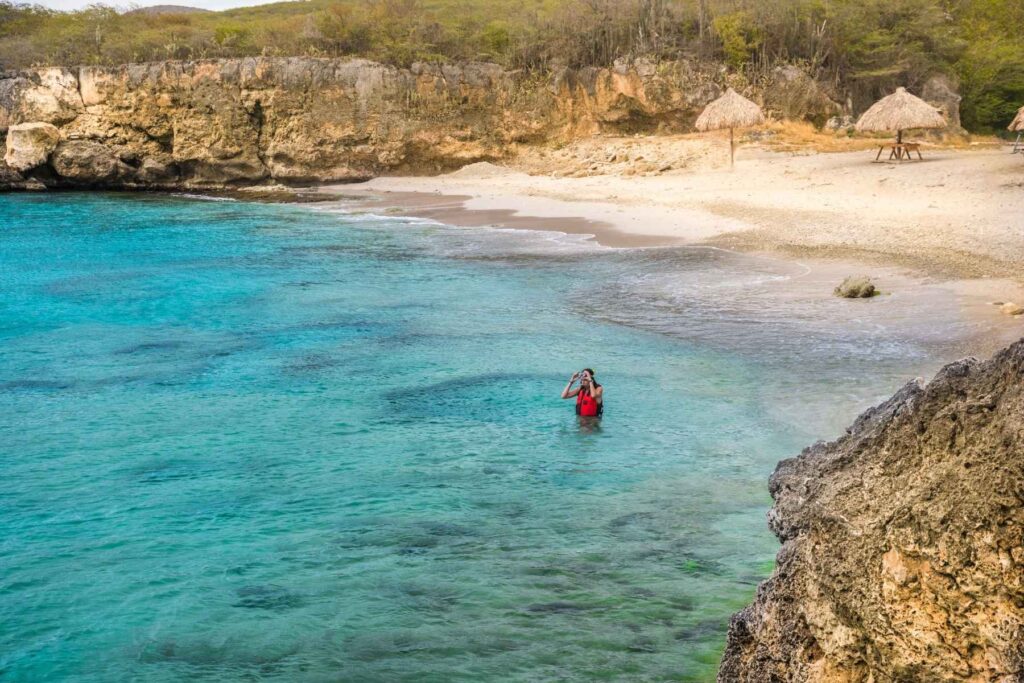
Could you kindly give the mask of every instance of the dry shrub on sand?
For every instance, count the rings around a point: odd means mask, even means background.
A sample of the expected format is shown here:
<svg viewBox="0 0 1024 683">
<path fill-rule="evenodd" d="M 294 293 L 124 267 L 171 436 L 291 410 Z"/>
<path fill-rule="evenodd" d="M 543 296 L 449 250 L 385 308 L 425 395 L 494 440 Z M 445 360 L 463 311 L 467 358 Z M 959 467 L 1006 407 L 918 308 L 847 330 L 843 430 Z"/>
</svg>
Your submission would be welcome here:
<svg viewBox="0 0 1024 683">
<path fill-rule="evenodd" d="M 849 276 L 840 285 L 835 288 L 833 295 L 844 298 L 870 298 L 879 294 L 878 290 L 872 281 L 866 276 Z"/>
</svg>

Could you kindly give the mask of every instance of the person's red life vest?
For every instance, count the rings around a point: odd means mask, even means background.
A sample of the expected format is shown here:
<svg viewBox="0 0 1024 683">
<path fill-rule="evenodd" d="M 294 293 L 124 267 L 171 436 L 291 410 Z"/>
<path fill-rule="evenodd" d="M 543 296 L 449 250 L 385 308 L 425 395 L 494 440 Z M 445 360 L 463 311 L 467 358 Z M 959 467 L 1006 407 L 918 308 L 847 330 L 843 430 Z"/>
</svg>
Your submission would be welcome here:
<svg viewBox="0 0 1024 683">
<path fill-rule="evenodd" d="M 596 417 L 600 415 L 602 411 L 602 405 L 589 393 L 581 389 L 577 395 L 576 410 L 576 415 L 587 417 Z"/>
</svg>

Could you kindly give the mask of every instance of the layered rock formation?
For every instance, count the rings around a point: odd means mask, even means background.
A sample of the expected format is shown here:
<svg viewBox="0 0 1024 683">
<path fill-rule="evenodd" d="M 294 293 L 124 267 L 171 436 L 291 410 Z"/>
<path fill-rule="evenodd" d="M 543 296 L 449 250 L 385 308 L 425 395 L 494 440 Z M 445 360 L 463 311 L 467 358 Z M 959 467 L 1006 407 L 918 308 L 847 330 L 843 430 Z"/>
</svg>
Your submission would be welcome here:
<svg viewBox="0 0 1024 683">
<path fill-rule="evenodd" d="M 359 180 L 390 170 L 434 171 L 503 156 L 519 142 L 538 140 L 579 130 L 594 131 L 606 125 L 648 125 L 655 120 L 681 129 L 717 91 L 710 74 L 694 68 L 669 72 L 628 64 L 612 69 L 562 73 L 551 79 L 506 71 L 494 64 L 416 65 L 408 71 L 363 60 L 295 58 L 246 59 L 126 65 L 118 68 L 40 69 L 0 77 L 0 133 L 7 131 L 7 166 L 0 168 L 0 182 L 31 179 L 52 186 L 219 186 L 272 180 L 291 183 Z M 43 123 L 60 130 L 60 145 L 50 145 L 41 159 L 38 144 L 19 132 L 28 123 L 38 132 Z"/>
<path fill-rule="evenodd" d="M 843 438 L 831 443 L 819 443 L 779 465 L 769 484 L 775 504 L 769 515 L 770 526 L 783 543 L 773 576 L 759 587 L 754 604 L 733 617 L 718 680 L 723 683 L 802 682 L 867 683 L 924 682 L 1015 683 L 1024 680 L 1024 339 L 984 363 L 971 359 L 948 365 L 929 384 L 910 383 L 887 402 L 861 415 Z"/>
<path fill-rule="evenodd" d="M 296 183 L 360 180 L 385 172 L 432 172 L 513 154 L 517 144 L 572 138 L 604 131 L 619 133 L 687 131 L 705 103 L 717 97 L 727 79 L 720 65 L 690 62 L 619 61 L 610 68 L 563 69 L 550 74 L 511 72 L 489 62 L 458 65 L 418 64 L 405 70 L 359 59 L 249 58 L 241 59 L 137 64 L 118 67 L 48 68 L 0 75 L 0 136 L 6 132 L 7 156 L 17 161 L 0 165 L 0 184 L 41 183 L 47 186 L 176 187 L 213 187 L 269 181 Z M 60 140 L 37 165 L 21 160 L 39 157 L 15 132 L 23 124 L 48 124 L 59 129 Z M 823 107 L 821 93 L 808 95 L 808 80 L 790 76 L 801 85 L 801 98 Z M 747 93 L 760 98 L 757 89 L 747 88 Z"/>
<path fill-rule="evenodd" d="M 530 134 L 533 123 L 520 117 L 504 118 L 500 113 L 512 109 L 519 91 L 513 78 L 494 65 L 467 65 L 461 68 L 421 67 L 408 72 L 361 60 L 261 59 L 133 64 L 118 68 L 42 69 L 0 78 L 0 129 L 24 123 L 47 123 L 59 127 L 61 139 L 46 167 L 30 174 L 48 185 L 167 185 L 212 186 L 251 183 L 269 179 L 290 182 L 355 180 L 405 164 L 451 164 L 496 156 L 501 145 Z M 22 154 L 19 138 L 8 135 L 9 157 Z M 17 172 L 33 170 L 8 164 Z"/>
</svg>

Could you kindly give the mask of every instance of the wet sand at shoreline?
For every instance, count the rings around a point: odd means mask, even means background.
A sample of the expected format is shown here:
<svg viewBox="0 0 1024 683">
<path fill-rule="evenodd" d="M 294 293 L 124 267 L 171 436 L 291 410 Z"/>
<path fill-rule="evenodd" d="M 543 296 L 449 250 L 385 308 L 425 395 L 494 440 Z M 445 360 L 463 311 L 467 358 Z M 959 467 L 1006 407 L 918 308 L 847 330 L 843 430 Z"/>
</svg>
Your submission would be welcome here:
<svg viewBox="0 0 1024 683">
<path fill-rule="evenodd" d="M 535 197 L 517 197 L 498 202 L 473 196 L 434 192 L 394 191 L 380 192 L 344 186 L 339 191 L 356 211 L 388 213 L 432 220 L 457 227 L 491 227 L 550 231 L 591 236 L 603 246 L 625 248 L 670 246 L 688 243 L 683 238 L 662 234 L 648 234 L 643 232 L 642 216 L 632 215 L 633 229 L 624 231 L 622 221 L 611 222 L 604 217 L 616 208 Z M 646 213 L 661 213 L 657 208 Z"/>
</svg>

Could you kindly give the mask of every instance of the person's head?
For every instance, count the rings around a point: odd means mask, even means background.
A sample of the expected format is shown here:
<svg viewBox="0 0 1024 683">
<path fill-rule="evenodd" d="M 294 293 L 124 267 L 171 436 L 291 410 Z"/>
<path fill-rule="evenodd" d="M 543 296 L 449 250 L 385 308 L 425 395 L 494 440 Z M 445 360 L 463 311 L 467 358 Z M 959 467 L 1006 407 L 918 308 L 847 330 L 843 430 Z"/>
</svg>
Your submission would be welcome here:
<svg viewBox="0 0 1024 683">
<path fill-rule="evenodd" d="M 591 384 L 595 383 L 594 372 L 591 368 L 585 368 L 582 372 L 582 380 L 584 383 Z"/>
</svg>

